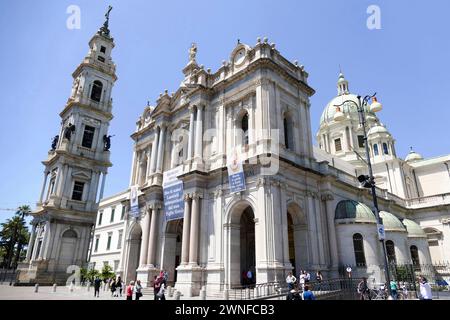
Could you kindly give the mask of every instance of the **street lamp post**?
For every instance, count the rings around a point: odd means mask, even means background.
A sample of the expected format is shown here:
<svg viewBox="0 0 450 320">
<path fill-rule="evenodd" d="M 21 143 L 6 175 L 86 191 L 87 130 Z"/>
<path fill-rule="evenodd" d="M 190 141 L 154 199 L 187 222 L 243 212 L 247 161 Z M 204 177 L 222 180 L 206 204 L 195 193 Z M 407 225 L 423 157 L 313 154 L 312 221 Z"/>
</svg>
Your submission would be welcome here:
<svg viewBox="0 0 450 320">
<path fill-rule="evenodd" d="M 366 129 L 366 121 L 365 108 L 371 98 L 374 99 L 369 109 L 373 112 L 379 112 L 382 108 L 381 104 L 376 99 L 376 93 L 372 95 L 367 95 L 361 100 L 362 96 L 357 96 L 358 103 L 356 103 L 352 100 L 347 100 L 339 105 L 335 105 L 336 111 L 334 118 L 335 121 L 342 121 L 345 117 L 343 113 L 339 108 L 348 102 L 355 104 L 359 115 L 359 121 L 363 131 L 366 156 L 369 174 L 368 176 L 359 176 L 358 179 L 360 182 L 364 182 L 364 187 L 371 189 L 372 196 L 375 209 L 375 214 L 377 221 L 377 229 L 381 227 L 384 234 L 384 229 L 382 219 L 379 214 L 378 202 L 377 199 L 375 185 L 368 144 L 368 139 Z M 385 274 L 389 295 L 391 298 L 390 279 L 388 261 L 384 238 L 379 236 L 379 238 L 383 251 L 384 264 Z M 380 234 L 379 229 L 376 233 Z"/>
</svg>

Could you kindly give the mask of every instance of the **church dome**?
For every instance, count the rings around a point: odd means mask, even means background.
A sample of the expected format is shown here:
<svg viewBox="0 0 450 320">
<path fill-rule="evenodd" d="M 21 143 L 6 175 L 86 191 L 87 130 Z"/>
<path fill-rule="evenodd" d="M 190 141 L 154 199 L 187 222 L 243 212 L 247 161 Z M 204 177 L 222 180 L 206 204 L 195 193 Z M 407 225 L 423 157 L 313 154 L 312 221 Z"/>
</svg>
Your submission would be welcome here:
<svg viewBox="0 0 450 320">
<path fill-rule="evenodd" d="M 390 231 L 401 231 L 405 232 L 406 230 L 405 226 L 402 223 L 396 216 L 389 212 L 385 211 L 381 211 L 379 212 L 381 219 L 382 217 L 384 228 L 385 226 L 385 230 Z"/>
<path fill-rule="evenodd" d="M 425 238 L 427 237 L 426 234 L 422 228 L 415 222 L 409 219 L 403 219 L 402 223 L 404 224 L 406 228 L 408 233 L 408 237 L 420 237 Z"/>
<path fill-rule="evenodd" d="M 350 93 L 348 87 L 348 82 L 342 73 L 340 73 L 337 84 L 338 91 L 338 95 L 329 102 L 326 106 L 321 116 L 320 121 L 320 126 L 330 123 L 334 122 L 334 115 L 336 112 L 336 105 L 341 105 L 344 101 L 351 100 L 340 106 L 340 110 L 344 113 L 345 116 L 349 116 L 353 119 L 358 120 L 359 116 L 357 106 L 359 103 L 357 95 Z M 370 112 L 368 104 L 365 108 L 366 116 L 367 118 L 372 117 L 376 118 L 375 113 Z"/>
<path fill-rule="evenodd" d="M 376 219 L 374 214 L 370 208 L 364 204 L 353 200 L 344 200 L 339 202 L 336 208 L 335 213 L 335 220 L 347 219 L 351 219 L 355 221 L 353 222 L 357 222 L 364 223 L 362 222 L 371 223 L 376 223 Z"/>
<path fill-rule="evenodd" d="M 423 156 L 418 153 L 412 150 L 412 147 L 411 150 L 405 159 L 406 162 L 413 162 L 423 160 Z"/>
<path fill-rule="evenodd" d="M 368 134 L 368 136 L 376 134 L 385 133 L 385 134 L 389 134 L 388 130 L 383 126 L 380 124 L 370 128 L 370 129 L 367 134 Z"/>
</svg>

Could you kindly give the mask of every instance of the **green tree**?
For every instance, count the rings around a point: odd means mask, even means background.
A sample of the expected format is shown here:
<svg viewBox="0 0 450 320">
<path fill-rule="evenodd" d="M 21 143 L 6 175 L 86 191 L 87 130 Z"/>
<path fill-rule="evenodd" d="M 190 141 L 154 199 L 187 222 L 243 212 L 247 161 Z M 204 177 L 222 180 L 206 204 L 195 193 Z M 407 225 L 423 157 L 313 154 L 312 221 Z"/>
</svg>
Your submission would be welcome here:
<svg viewBox="0 0 450 320">
<path fill-rule="evenodd" d="M 9 268 L 12 266 L 16 266 L 22 253 L 22 248 L 28 244 L 29 236 L 28 228 L 26 225 L 25 216 L 29 215 L 31 211 L 30 206 L 20 206 L 13 217 L 0 225 L 0 246 L 2 249 L 0 252 L 2 255 L 3 267 Z"/>
<path fill-rule="evenodd" d="M 115 277 L 115 273 L 112 270 L 111 266 L 107 265 L 104 265 L 104 267 L 102 269 L 100 276 L 101 279 L 104 280 Z"/>
</svg>

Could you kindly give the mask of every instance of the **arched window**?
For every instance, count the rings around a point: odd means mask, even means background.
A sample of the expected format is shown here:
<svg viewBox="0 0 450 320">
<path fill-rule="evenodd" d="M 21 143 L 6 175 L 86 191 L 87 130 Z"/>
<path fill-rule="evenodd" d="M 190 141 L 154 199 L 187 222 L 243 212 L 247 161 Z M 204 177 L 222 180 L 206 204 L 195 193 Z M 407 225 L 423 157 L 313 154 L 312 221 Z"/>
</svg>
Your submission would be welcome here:
<svg viewBox="0 0 450 320">
<path fill-rule="evenodd" d="M 378 145 L 376 144 L 373 145 L 374 156 L 378 156 L 379 154 Z"/>
<path fill-rule="evenodd" d="M 95 101 L 100 102 L 102 91 L 103 85 L 100 81 L 96 80 L 95 82 L 94 80 L 92 87 L 91 94 L 90 98 Z"/>
<path fill-rule="evenodd" d="M 387 155 L 389 154 L 388 146 L 387 143 L 383 143 L 383 153 Z"/>
<path fill-rule="evenodd" d="M 418 252 L 418 248 L 414 245 L 413 244 L 410 248 L 411 257 L 413 265 L 413 266 L 418 267 L 420 266 L 420 261 Z"/>
<path fill-rule="evenodd" d="M 388 240 L 385 245 L 386 245 L 386 251 L 388 259 L 388 263 L 396 263 L 395 248 L 395 246 L 393 242 L 394 241 Z"/>
<path fill-rule="evenodd" d="M 62 235 L 63 238 L 77 238 L 77 233 L 73 230 L 69 229 L 65 231 Z"/>
<path fill-rule="evenodd" d="M 363 237 L 361 234 L 357 233 L 353 235 L 353 242 L 355 257 L 355 261 L 357 266 L 366 266 L 366 262 L 365 258 L 364 249 Z"/>
<path fill-rule="evenodd" d="M 293 123 L 292 118 L 290 114 L 285 114 L 283 119 L 284 133 L 284 143 L 286 148 L 292 150 L 294 149 L 293 128 Z"/>
<path fill-rule="evenodd" d="M 247 145 L 249 144 L 248 127 L 248 122 L 249 118 L 248 117 L 248 113 L 245 113 L 242 118 L 241 121 L 241 128 L 243 132 L 243 145 Z"/>
</svg>

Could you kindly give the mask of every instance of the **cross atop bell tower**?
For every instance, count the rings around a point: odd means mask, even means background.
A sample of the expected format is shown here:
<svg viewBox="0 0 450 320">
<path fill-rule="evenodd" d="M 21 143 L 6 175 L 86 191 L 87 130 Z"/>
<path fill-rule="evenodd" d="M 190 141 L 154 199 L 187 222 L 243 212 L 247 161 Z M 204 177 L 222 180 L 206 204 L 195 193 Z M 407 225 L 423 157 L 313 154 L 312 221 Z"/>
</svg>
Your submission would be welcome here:
<svg viewBox="0 0 450 320">
<path fill-rule="evenodd" d="M 109 124 L 113 117 L 111 92 L 117 77 L 115 73 L 116 68 L 111 58 L 111 52 L 115 45 L 109 31 L 109 15 L 112 7 L 109 7 L 104 24 L 90 40 L 88 53 L 72 74 L 73 82 L 71 93 L 60 115 L 61 123 L 59 134 L 54 137 L 46 160 L 42 162 L 45 166 L 43 183 L 40 197 L 36 209 L 32 214 L 34 218 L 32 222 L 33 228 L 26 261 L 21 265 L 20 281 L 42 283 L 64 283 L 68 276 L 67 271 L 68 266 L 75 265 L 82 267 L 86 265 L 91 234 L 95 221 L 99 202 L 102 197 L 108 168 L 112 166 L 110 158 L 111 135 L 108 135 Z"/>
</svg>

